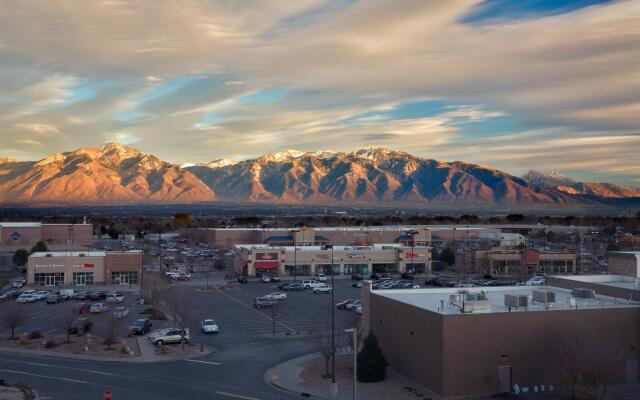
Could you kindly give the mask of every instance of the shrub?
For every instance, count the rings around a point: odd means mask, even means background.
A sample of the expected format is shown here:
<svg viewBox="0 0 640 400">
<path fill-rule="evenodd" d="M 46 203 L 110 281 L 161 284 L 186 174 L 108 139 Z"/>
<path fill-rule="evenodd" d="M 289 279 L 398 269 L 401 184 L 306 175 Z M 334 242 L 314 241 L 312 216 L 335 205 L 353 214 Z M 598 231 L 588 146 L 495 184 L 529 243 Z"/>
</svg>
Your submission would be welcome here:
<svg viewBox="0 0 640 400">
<path fill-rule="evenodd" d="M 123 354 L 129 354 L 130 350 L 130 349 L 126 340 L 122 340 L 120 343 L 120 352 Z"/>
<path fill-rule="evenodd" d="M 368 383 L 378 382 L 383 381 L 386 377 L 386 370 L 388 363 L 384 354 L 379 346 L 377 337 L 370 331 L 366 338 L 364 340 L 362 348 L 357 356 L 358 369 L 357 372 L 358 381 Z"/>
<path fill-rule="evenodd" d="M 40 331 L 38 330 L 34 330 L 30 332 L 28 337 L 30 338 L 28 339 L 37 339 L 42 338 L 42 335 Z"/>
<path fill-rule="evenodd" d="M 58 345 L 56 341 L 52 339 L 47 339 L 46 341 L 45 339 L 44 346 L 45 348 L 49 349 L 57 347 Z"/>
<path fill-rule="evenodd" d="M 23 346 L 28 344 L 29 343 L 28 336 L 25 334 L 24 334 L 19 337 L 19 345 L 21 345 Z"/>
</svg>

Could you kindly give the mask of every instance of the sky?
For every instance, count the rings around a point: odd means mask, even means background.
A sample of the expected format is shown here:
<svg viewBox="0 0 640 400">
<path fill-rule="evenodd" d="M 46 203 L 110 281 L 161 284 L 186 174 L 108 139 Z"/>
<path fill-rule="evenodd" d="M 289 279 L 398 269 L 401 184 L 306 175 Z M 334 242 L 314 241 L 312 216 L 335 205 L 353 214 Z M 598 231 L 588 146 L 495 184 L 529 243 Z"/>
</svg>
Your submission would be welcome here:
<svg viewBox="0 0 640 400">
<path fill-rule="evenodd" d="M 640 0 L 601 1 L 595 0 L 243 0 L 125 1 L 4 0 L 0 12 L 0 156 L 24 160 L 39 160 L 51 153 L 118 141 L 175 163 L 199 163 L 221 158 L 240 160 L 287 149 L 349 151 L 368 146 L 386 147 L 444 161 L 460 160 L 487 165 L 518 175 L 530 169 L 560 172 L 584 181 L 609 181 L 640 187 Z"/>
</svg>

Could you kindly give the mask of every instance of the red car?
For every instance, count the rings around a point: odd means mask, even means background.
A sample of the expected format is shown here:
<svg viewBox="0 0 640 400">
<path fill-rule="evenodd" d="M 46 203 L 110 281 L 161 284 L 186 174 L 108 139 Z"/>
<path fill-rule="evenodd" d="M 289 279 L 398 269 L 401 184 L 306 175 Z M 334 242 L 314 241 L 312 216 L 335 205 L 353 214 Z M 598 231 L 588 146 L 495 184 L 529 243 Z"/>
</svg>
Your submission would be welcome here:
<svg viewBox="0 0 640 400">
<path fill-rule="evenodd" d="M 187 274 L 179 274 L 181 275 L 176 275 L 174 278 L 175 281 L 187 281 L 191 279 L 191 276 Z"/>
<path fill-rule="evenodd" d="M 81 302 L 82 303 L 78 303 L 73 306 L 73 313 L 75 314 L 79 314 L 88 313 L 90 310 L 90 304 Z"/>
</svg>

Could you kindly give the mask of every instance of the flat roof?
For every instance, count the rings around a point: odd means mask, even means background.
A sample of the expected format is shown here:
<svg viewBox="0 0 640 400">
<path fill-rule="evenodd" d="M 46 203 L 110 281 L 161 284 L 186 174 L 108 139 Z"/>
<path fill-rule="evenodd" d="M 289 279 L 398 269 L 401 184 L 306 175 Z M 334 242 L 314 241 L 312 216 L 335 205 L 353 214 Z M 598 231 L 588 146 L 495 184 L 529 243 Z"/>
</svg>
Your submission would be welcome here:
<svg viewBox="0 0 640 400">
<path fill-rule="evenodd" d="M 436 313 L 447 315 L 462 314 L 460 307 L 453 304 L 450 296 L 465 292 L 472 294 L 485 294 L 487 300 L 490 304 L 490 308 L 476 313 L 504 313 L 509 312 L 509 308 L 505 304 L 505 294 L 528 296 L 528 306 L 524 308 L 511 308 L 511 312 L 531 312 L 553 310 L 565 310 L 626 307 L 640 307 L 640 302 L 630 301 L 626 299 L 620 299 L 596 294 L 594 299 L 573 298 L 571 290 L 549 286 L 510 286 L 508 287 L 445 288 L 429 289 L 407 289 L 385 290 L 372 290 L 371 295 L 384 297 Z M 553 292 L 555 296 L 555 302 L 546 304 L 532 301 L 533 291 Z M 470 303 L 466 301 L 466 307 L 473 307 Z M 575 299 L 575 304 L 570 303 L 571 299 Z"/>
<path fill-rule="evenodd" d="M 427 228 L 433 231 L 449 231 L 454 229 L 459 230 L 510 229 L 540 229 L 545 228 L 565 230 L 594 230 L 596 226 L 553 225 L 531 224 L 454 224 L 439 225 L 392 225 L 380 226 L 320 227 L 305 227 L 317 231 L 392 231 L 398 231 L 411 230 L 419 228 Z M 218 230 L 223 231 L 227 230 L 248 231 L 289 231 L 298 230 L 304 228 L 270 228 L 248 227 L 231 227 L 227 228 L 195 228 L 202 230 Z"/>
<path fill-rule="evenodd" d="M 256 250 L 271 250 L 302 251 L 320 251 L 325 250 L 323 246 L 270 246 L 266 244 L 238 244 L 233 247 L 238 248 Z M 334 245 L 333 247 L 334 251 L 342 251 L 387 250 L 401 248 L 411 249 L 413 247 L 397 243 L 392 243 L 390 244 L 376 244 L 365 246 L 342 246 Z M 416 249 L 422 249 L 427 248 L 427 246 L 412 246 Z"/>
<path fill-rule="evenodd" d="M 621 288 L 635 290 L 640 290 L 640 278 L 634 278 L 630 276 L 618 275 L 601 274 L 599 275 L 552 275 L 553 278 L 563 279 L 580 282 L 596 284 Z"/>
<path fill-rule="evenodd" d="M 37 252 L 30 255 L 29 257 L 37 258 L 60 257 L 82 257 L 100 257 L 104 257 L 108 254 L 138 253 L 143 253 L 139 250 L 130 250 L 128 251 L 112 251 L 108 252 L 104 251 L 66 251 L 44 252 Z"/>
<path fill-rule="evenodd" d="M 0 222 L 0 228 L 39 228 L 43 225 L 39 222 Z"/>
</svg>

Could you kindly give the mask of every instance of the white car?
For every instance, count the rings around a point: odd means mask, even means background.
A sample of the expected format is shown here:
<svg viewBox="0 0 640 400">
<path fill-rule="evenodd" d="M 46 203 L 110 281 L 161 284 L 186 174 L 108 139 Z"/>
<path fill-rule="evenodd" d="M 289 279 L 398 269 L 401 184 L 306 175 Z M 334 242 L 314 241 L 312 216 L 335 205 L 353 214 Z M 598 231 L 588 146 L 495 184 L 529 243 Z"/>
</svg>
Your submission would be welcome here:
<svg viewBox="0 0 640 400">
<path fill-rule="evenodd" d="M 201 329 L 203 333 L 213 333 L 217 334 L 219 332 L 219 328 L 217 323 L 215 320 L 211 319 L 206 319 L 201 321 Z"/>
<path fill-rule="evenodd" d="M 283 292 L 273 292 L 275 293 L 271 293 L 264 296 L 262 297 L 268 298 L 274 300 L 286 300 L 287 298 L 287 294 Z"/>
<path fill-rule="evenodd" d="M 526 283 L 527 286 L 531 286 L 544 285 L 545 283 L 545 278 L 543 277 L 531 277 Z"/>
<path fill-rule="evenodd" d="M 16 300 L 16 302 L 23 303 L 28 303 L 35 302 L 37 301 L 37 297 L 33 294 L 26 294 L 22 293 Z"/>
<path fill-rule="evenodd" d="M 107 305 L 103 303 L 96 303 L 92 304 L 89 311 L 91 312 L 89 313 L 102 313 L 107 311 L 108 309 Z"/>
<path fill-rule="evenodd" d="M 45 291 L 36 291 L 34 295 L 36 296 L 37 300 L 42 300 L 46 299 L 46 298 L 49 294 L 49 292 Z"/>
<path fill-rule="evenodd" d="M 113 316 L 116 318 L 124 318 L 129 315 L 129 310 L 125 307 L 118 306 L 120 307 L 114 307 Z"/>
<path fill-rule="evenodd" d="M 120 303 L 124 301 L 124 296 L 121 294 L 117 292 L 109 292 L 107 295 L 106 302 L 109 303 Z"/>
<path fill-rule="evenodd" d="M 317 286 L 313 288 L 312 289 L 313 293 L 317 294 L 322 293 L 331 293 L 332 291 L 332 286 L 328 285 L 323 285 L 321 286 Z"/>
<path fill-rule="evenodd" d="M 320 273 L 316 275 L 315 279 L 320 282 L 326 282 L 327 280 L 327 278 L 325 274 L 324 273 Z"/>
<path fill-rule="evenodd" d="M 23 278 L 17 278 L 12 281 L 12 287 L 15 288 L 20 288 L 26 285 L 26 280 Z"/>
<path fill-rule="evenodd" d="M 271 278 L 267 275 L 266 274 L 262 275 L 261 280 L 264 283 L 269 283 L 271 282 Z"/>
<path fill-rule="evenodd" d="M 358 306 L 355 308 L 355 312 L 360 315 L 362 314 L 362 306 Z"/>
<path fill-rule="evenodd" d="M 345 309 L 350 311 L 352 310 L 356 310 L 357 308 L 362 306 L 362 302 L 361 300 L 357 300 L 353 302 L 346 305 L 345 308 Z"/>
</svg>

